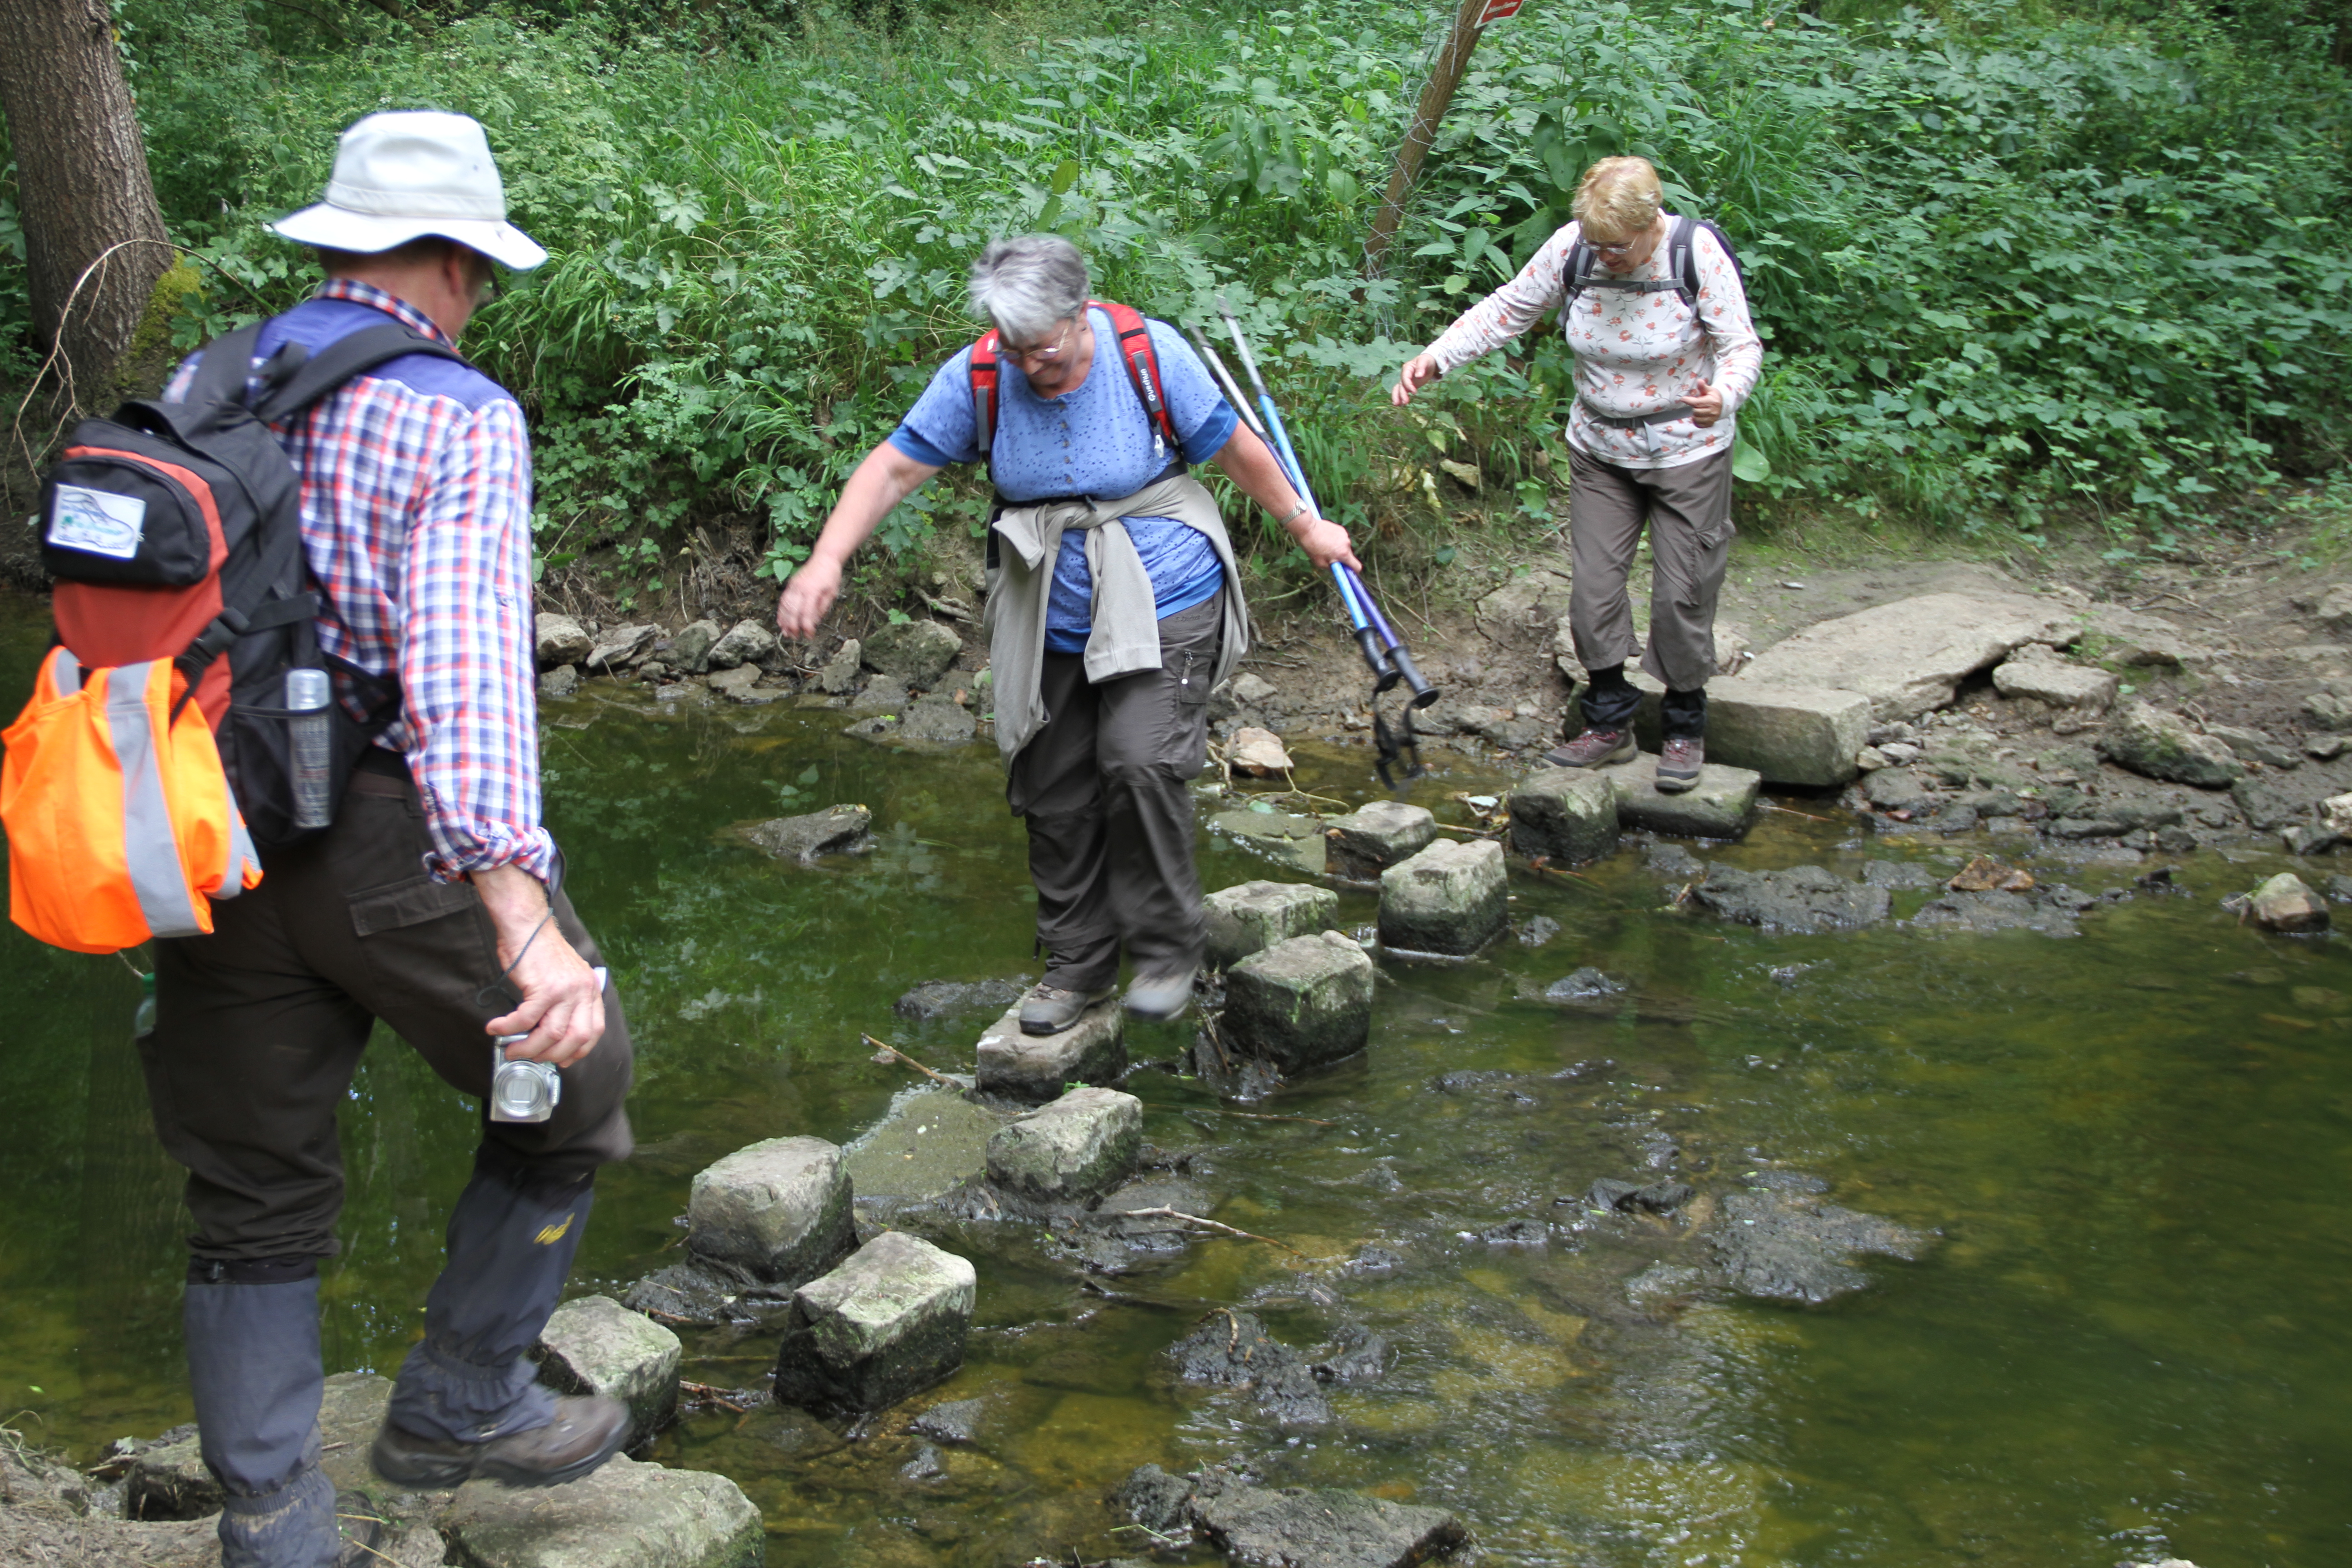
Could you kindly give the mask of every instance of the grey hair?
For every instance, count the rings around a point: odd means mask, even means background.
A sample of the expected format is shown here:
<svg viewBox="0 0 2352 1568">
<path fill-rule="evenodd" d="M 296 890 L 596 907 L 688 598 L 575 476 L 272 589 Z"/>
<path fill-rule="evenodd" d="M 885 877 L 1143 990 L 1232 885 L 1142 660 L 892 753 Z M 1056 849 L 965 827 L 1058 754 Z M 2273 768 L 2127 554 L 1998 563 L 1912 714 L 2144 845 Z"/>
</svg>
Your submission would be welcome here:
<svg viewBox="0 0 2352 1568">
<path fill-rule="evenodd" d="M 1002 331 L 1030 344 L 1046 336 L 1059 322 L 1081 314 L 1088 295 L 1087 264 L 1075 244 L 1055 235 L 1033 235 L 992 242 L 971 267 L 971 289 L 973 305 Z"/>
</svg>

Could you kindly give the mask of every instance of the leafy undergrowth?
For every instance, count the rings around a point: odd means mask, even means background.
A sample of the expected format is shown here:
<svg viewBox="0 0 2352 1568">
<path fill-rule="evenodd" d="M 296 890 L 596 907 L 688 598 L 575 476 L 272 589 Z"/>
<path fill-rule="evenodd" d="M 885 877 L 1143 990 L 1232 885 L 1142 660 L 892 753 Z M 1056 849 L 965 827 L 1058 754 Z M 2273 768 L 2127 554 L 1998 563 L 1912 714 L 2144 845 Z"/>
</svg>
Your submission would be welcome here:
<svg viewBox="0 0 2352 1568">
<path fill-rule="evenodd" d="M 2056 519 L 2095 518 L 2128 546 L 2194 525 L 2290 472 L 2329 467 L 2347 438 L 2347 86 L 2316 26 L 2252 44 L 2193 6 L 2158 7 L 2149 26 L 2071 21 L 1984 5 L 1836 24 L 1783 4 L 1546 3 L 1487 31 L 1384 279 L 1363 279 L 1362 235 L 1423 68 L 1436 13 L 1349 0 L 1278 10 L 1163 6 L 1087 13 L 906 12 L 888 28 L 806 6 L 795 11 L 499 10 L 418 30 L 359 6 L 335 12 L 334 33 L 225 0 L 165 8 L 132 0 L 126 13 L 152 163 L 175 233 L 202 250 L 214 280 L 180 324 L 186 343 L 304 289 L 309 260 L 261 227 L 320 188 L 338 128 L 369 109 L 422 104 L 471 110 L 491 127 L 517 219 L 556 254 L 480 315 L 467 347 L 526 399 L 537 420 L 542 562 L 655 590 L 691 564 L 696 529 L 730 526 L 770 577 L 801 559 L 840 481 L 973 326 L 963 305 L 963 268 L 988 237 L 1055 228 L 1089 251 L 1100 294 L 1196 321 L 1228 290 L 1271 366 L 1319 491 L 1396 574 L 1442 575 L 1475 528 L 1525 534 L 1554 524 L 1567 363 L 1554 339 L 1454 376 L 1408 415 L 1386 405 L 1393 367 L 1566 220 L 1569 190 L 1591 158 L 1631 150 L 1660 163 L 1673 205 L 1715 216 L 1737 239 L 1769 348 L 1766 381 L 1741 419 L 1750 501 L 1781 516 L 1882 518 L 2031 539 Z M 883 529 L 892 553 L 978 529 L 983 492 L 970 476 L 912 499 Z M 1253 573 L 1294 574 L 1304 563 L 1261 520 L 1242 531 Z"/>
</svg>

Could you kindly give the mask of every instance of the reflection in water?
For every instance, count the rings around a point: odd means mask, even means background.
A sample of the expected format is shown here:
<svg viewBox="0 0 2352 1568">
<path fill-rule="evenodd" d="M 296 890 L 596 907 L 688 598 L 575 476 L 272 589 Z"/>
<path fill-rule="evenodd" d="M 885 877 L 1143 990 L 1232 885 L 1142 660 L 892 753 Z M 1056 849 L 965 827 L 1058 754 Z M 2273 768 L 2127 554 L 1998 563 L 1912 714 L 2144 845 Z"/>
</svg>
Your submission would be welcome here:
<svg viewBox="0 0 2352 1568">
<path fill-rule="evenodd" d="M 698 1410 L 658 1443 L 657 1458 L 734 1475 L 767 1514 L 774 1563 L 995 1564 L 1039 1554 L 1140 1555 L 1102 1499 L 1134 1466 L 1241 1458 L 1277 1482 L 1345 1486 L 1459 1510 L 1495 1561 L 1622 1567 L 1979 1562 L 2050 1568 L 2160 1555 L 2312 1568 L 2341 1562 L 2352 1514 L 2352 1358 L 2337 1332 L 2352 1247 L 2342 1190 L 2352 1105 L 2352 976 L 2337 943 L 2273 939 L 2233 925 L 2215 904 L 2269 864 L 2186 866 L 2189 898 L 2139 897 L 2086 916 L 2080 934 L 1775 936 L 1659 910 L 1667 890 L 1632 851 L 1580 878 L 1515 876 L 1514 917 L 1549 916 L 1559 933 L 1458 965 L 1386 964 L 1370 1052 L 1252 1109 L 1315 1121 L 1244 1118 L 1166 1070 L 1135 1074 L 1151 1142 L 1190 1163 L 1217 1217 L 1333 1262 L 1306 1268 L 1273 1247 L 1214 1237 L 1118 1277 L 1086 1279 L 1042 1236 L 1019 1226 L 908 1219 L 981 1268 L 980 1318 L 968 1366 L 934 1398 L 982 1400 L 978 1441 L 916 1480 L 906 1410 L 858 1436 L 765 1404 Z M 576 1287 L 612 1291 L 664 1260 L 694 1171 L 751 1140 L 803 1131 L 846 1142 L 911 1081 L 857 1041 L 868 1030 L 936 1066 L 965 1065 L 982 1018 L 907 1023 L 889 1003 L 916 982 L 1029 974 L 1030 891 L 992 756 L 899 757 L 837 734 L 838 717 L 773 708 L 646 712 L 599 689 L 550 714 L 549 796 L 572 881 L 640 1023 L 639 1159 L 605 1174 Z M 128 1028 L 137 992 L 121 963 L 51 953 L 0 937 L 16 985 L 0 1073 L 8 1215 L 0 1240 L 0 1382 L 78 1454 L 185 1418 L 177 1342 L 178 1176 L 152 1146 Z M 350 1199 L 325 1290 L 330 1365 L 389 1370 L 409 1345 L 473 1142 L 477 1109 L 383 1036 L 365 1055 L 342 1125 Z M 1865 1261 L 1873 1289 L 1809 1311 L 1692 1294 L 1710 1244 L 1678 1216 L 1590 1215 L 1570 1199 L 1600 1177 L 1692 1182 L 1697 1214 L 1768 1166 L 1819 1173 L 1835 1202 L 1941 1235 L 1924 1262 Z M 1270 1429 L 1244 1391 L 1174 1384 L 1161 1352 L 1219 1307 L 1250 1310 L 1283 1342 L 1324 1356 L 1360 1327 L 1391 1346 L 1383 1376 L 1328 1385 L 1328 1425 Z M 859 800 L 875 811 L 876 852 L 803 871 L 765 860 L 719 832 L 785 810 Z M 1776 815 L 1727 858 L 1750 868 L 1824 863 L 1852 875 L 1870 852 L 1957 863 L 1956 846 L 1841 847 L 1838 826 Z M 756 1392 L 773 1339 L 730 1331 L 689 1334 L 689 1378 Z M 1362 753 L 1310 755 L 1300 782 L 1325 795 L 1369 796 Z M 1591 964 L 1627 986 L 1582 1008 L 1538 1000 L 1551 981 Z M 1202 856 L 1210 887 L 1270 873 L 1222 844 Z M 1172 1058 L 1187 1037 L 1175 1026 L 1131 1033 L 1137 1057 Z M 2131 868 L 2051 868 L 2091 892 L 2130 883 Z M 1462 771 L 1416 789 L 1435 807 L 1486 776 Z M 16 626 L 0 656 L 28 671 L 37 637 Z M 1370 900 L 1349 893 L 1342 925 L 1369 923 Z"/>
</svg>

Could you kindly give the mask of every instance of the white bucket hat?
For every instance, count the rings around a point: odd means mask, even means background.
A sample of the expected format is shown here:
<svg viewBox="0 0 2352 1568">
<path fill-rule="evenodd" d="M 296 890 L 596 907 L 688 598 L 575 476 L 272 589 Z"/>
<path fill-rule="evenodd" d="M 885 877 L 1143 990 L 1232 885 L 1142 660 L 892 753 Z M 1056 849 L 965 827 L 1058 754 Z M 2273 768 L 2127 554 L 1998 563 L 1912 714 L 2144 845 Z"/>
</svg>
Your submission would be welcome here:
<svg viewBox="0 0 2352 1568">
<path fill-rule="evenodd" d="M 362 254 L 380 253 L 426 235 L 457 241 L 513 269 L 530 269 L 546 260 L 547 251 L 507 221 L 503 185 L 480 123 L 466 114 L 420 110 L 376 113 L 363 118 L 342 133 L 323 203 L 297 212 L 271 226 L 276 233 L 297 243 Z"/>
</svg>

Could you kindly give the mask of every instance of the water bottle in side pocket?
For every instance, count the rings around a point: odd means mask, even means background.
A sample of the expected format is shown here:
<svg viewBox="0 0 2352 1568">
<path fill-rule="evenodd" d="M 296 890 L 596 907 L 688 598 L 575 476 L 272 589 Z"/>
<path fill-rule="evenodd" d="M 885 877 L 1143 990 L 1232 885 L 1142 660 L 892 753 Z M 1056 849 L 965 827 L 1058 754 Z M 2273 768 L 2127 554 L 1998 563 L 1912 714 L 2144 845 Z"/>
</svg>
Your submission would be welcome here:
<svg viewBox="0 0 2352 1568">
<path fill-rule="evenodd" d="M 327 709 L 331 698 L 330 678 L 324 669 L 292 668 L 285 676 L 284 705 L 289 711 L 289 757 L 294 807 L 293 826 L 311 830 L 328 826 L 331 819 L 331 716 Z"/>
</svg>

